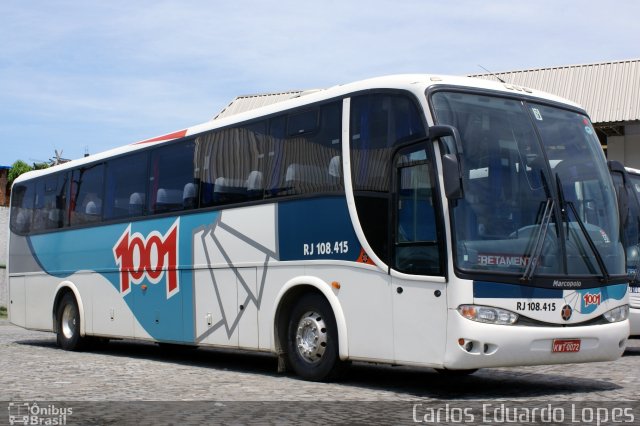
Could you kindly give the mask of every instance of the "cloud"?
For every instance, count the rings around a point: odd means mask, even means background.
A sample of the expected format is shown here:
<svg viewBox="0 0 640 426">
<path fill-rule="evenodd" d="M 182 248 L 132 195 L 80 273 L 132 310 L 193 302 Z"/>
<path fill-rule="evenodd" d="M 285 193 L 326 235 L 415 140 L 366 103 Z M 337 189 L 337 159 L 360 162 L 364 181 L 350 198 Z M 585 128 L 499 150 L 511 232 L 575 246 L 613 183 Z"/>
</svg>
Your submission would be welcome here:
<svg viewBox="0 0 640 426">
<path fill-rule="evenodd" d="M 377 75 L 411 72 L 462 74 L 481 72 L 478 63 L 494 71 L 632 58 L 637 55 L 635 17 L 640 13 L 640 2 L 626 0 L 607 5 L 591 0 L 540 0 L 533 2 L 514 0 L 475 1 L 417 0 L 323 1 L 319 2 L 238 0 L 233 2 L 144 0 L 137 1 L 81 2 L 63 0 L 55 2 L 4 2 L 0 24 L 0 137 L 16 140 L 28 133 L 30 140 L 12 149 L 0 143 L 0 164 L 12 162 L 21 152 L 41 150 L 36 129 L 49 128 L 48 134 L 60 135 L 59 146 L 76 143 L 75 137 L 64 138 L 65 127 L 92 133 L 88 143 L 92 152 L 193 125 L 212 117 L 236 95 L 294 89 L 319 88 Z"/>
</svg>

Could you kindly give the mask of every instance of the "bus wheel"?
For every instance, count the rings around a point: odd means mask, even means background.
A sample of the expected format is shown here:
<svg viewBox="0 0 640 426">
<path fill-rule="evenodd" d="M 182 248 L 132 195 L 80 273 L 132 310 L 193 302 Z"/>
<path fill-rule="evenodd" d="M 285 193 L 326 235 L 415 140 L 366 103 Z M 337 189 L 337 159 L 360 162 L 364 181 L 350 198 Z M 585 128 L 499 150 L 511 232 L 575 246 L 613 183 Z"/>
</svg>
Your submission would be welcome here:
<svg viewBox="0 0 640 426">
<path fill-rule="evenodd" d="M 80 316 L 77 303 L 73 293 L 69 292 L 64 295 L 61 300 L 57 310 L 57 345 L 63 349 L 72 351 L 82 349 L 86 340 L 80 336 Z"/>
<path fill-rule="evenodd" d="M 338 354 L 338 337 L 336 323 L 330 306 L 327 300 L 319 294 L 309 293 L 300 298 L 292 309 L 288 327 L 287 352 L 290 363 L 295 373 L 304 379 L 314 381 L 319 381 L 337 378 L 345 365 L 340 360 Z"/>
</svg>

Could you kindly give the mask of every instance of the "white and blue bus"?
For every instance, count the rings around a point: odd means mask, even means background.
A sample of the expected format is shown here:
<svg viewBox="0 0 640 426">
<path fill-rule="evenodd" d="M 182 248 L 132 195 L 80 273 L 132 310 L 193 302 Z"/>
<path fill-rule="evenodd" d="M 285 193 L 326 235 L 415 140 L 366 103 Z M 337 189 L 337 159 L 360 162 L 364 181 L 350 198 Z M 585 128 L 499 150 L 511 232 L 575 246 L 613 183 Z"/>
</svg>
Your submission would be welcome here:
<svg viewBox="0 0 640 426">
<path fill-rule="evenodd" d="M 372 79 L 327 89 L 18 177 L 12 189 L 9 254 L 10 319 L 21 327 L 56 332 L 59 346 L 74 351 L 95 338 L 129 338 L 156 342 L 244 349 L 274 353 L 281 370 L 289 369 L 309 381 L 336 377 L 349 361 L 412 365 L 463 372 L 485 367 L 567 363 L 614 360 L 623 354 L 629 333 L 627 280 L 615 192 L 599 142 L 587 114 L 576 105 L 549 95 L 512 85 L 455 77 L 408 75 Z"/>
<path fill-rule="evenodd" d="M 640 218 L 640 170 L 623 166 L 619 161 L 608 161 L 609 169 L 617 192 L 620 216 L 621 230 L 621 239 L 625 248 L 626 256 L 627 272 L 629 280 L 629 308 L 630 336 L 640 337 Z"/>
</svg>

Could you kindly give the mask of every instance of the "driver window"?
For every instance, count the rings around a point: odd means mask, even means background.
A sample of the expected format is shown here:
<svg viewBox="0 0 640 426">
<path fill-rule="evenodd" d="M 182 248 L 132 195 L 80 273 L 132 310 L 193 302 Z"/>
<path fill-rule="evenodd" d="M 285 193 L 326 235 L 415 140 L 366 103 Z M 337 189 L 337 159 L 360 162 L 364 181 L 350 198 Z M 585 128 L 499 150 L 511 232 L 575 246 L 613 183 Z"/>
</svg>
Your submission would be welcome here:
<svg viewBox="0 0 640 426">
<path fill-rule="evenodd" d="M 395 263 L 397 270 L 405 273 L 427 275 L 441 275 L 443 269 L 441 263 L 440 248 L 438 242 L 433 169 L 425 147 L 418 149 L 414 147 L 412 149 L 403 151 L 396 159 L 397 198 L 396 205 L 395 246 Z"/>
</svg>

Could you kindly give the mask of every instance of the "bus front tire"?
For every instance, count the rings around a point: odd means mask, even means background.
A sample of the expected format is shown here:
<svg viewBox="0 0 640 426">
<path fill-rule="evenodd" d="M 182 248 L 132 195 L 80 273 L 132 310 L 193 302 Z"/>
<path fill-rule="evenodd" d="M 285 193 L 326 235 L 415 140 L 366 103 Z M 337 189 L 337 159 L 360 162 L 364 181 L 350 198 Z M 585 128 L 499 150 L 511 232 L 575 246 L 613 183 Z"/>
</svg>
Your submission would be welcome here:
<svg viewBox="0 0 640 426">
<path fill-rule="evenodd" d="M 57 320 L 57 342 L 58 346 L 65 350 L 74 351 L 81 350 L 84 346 L 86 339 L 80 335 L 80 314 L 77 302 L 73 294 L 69 292 L 63 296 L 58 306 L 56 318 Z"/>
<path fill-rule="evenodd" d="M 324 381 L 338 378 L 343 372 L 345 364 L 339 359 L 337 325 L 330 304 L 323 296 L 315 293 L 309 293 L 301 297 L 294 306 L 290 314 L 287 335 L 287 354 L 290 365 L 296 374 L 305 380 L 316 381 Z"/>
</svg>

